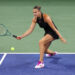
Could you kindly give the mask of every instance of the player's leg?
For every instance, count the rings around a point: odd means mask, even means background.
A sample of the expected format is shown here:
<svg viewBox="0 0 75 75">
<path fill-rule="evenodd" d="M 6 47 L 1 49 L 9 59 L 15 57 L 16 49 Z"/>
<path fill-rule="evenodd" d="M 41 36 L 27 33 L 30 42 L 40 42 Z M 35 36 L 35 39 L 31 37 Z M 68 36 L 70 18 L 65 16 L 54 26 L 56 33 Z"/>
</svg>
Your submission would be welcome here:
<svg viewBox="0 0 75 75">
<path fill-rule="evenodd" d="M 52 41 L 48 43 L 45 45 L 45 53 L 50 54 L 54 53 L 54 51 L 53 51 L 49 49 L 48 49 L 52 42 Z"/>
<path fill-rule="evenodd" d="M 51 35 L 47 34 L 39 41 L 40 53 L 40 61 L 43 62 L 43 57 L 46 50 L 45 45 L 49 43 L 50 42 L 51 43 L 54 39 Z"/>
<path fill-rule="evenodd" d="M 45 49 L 46 57 L 48 57 L 52 56 L 56 54 L 57 53 L 53 51 L 49 49 L 48 49 L 52 42 L 50 42 L 45 45 Z"/>
<path fill-rule="evenodd" d="M 54 40 L 53 37 L 48 34 L 44 36 L 39 42 L 40 54 L 40 58 L 38 64 L 34 67 L 36 68 L 40 68 L 44 67 L 43 60 L 44 55 L 45 51 L 45 45 L 50 42 Z"/>
</svg>

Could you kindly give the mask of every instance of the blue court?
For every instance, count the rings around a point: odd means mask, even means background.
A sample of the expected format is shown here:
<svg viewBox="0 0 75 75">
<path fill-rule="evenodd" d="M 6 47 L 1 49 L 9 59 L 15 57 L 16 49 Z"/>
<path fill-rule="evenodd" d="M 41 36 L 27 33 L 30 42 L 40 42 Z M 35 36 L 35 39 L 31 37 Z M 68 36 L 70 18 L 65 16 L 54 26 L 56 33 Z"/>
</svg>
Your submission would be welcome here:
<svg viewBox="0 0 75 75">
<path fill-rule="evenodd" d="M 45 67 L 41 69 L 35 69 L 34 66 L 36 65 L 39 58 L 39 54 L 7 54 L 7 55 L 4 60 L 2 64 L 0 66 L 0 75 L 75 75 L 75 54 L 60 54 L 53 56 L 49 58 L 44 57 L 44 59 Z M 0 54 L 0 61 L 1 59 L 3 54 Z"/>
</svg>

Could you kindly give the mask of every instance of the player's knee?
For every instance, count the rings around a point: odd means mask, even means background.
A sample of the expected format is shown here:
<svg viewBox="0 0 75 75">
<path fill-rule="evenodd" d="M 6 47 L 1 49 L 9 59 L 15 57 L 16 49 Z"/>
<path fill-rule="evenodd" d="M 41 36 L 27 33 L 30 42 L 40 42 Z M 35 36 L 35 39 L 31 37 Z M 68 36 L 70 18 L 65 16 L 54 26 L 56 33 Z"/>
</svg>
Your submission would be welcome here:
<svg viewBox="0 0 75 75">
<path fill-rule="evenodd" d="M 39 46 L 40 45 L 44 44 L 44 40 L 40 40 L 39 42 Z"/>
</svg>

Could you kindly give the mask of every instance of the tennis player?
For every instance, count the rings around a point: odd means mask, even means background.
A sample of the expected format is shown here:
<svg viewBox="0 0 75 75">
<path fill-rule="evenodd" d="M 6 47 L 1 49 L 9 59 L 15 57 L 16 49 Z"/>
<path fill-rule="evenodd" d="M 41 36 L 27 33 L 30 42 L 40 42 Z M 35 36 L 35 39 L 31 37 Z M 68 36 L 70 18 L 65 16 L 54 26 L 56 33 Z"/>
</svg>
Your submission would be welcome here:
<svg viewBox="0 0 75 75">
<path fill-rule="evenodd" d="M 51 20 L 50 16 L 49 16 L 46 14 L 41 12 L 41 7 L 39 6 L 35 6 L 33 9 L 33 13 L 34 17 L 33 17 L 31 26 L 30 27 L 25 33 L 20 36 L 17 37 L 18 41 L 19 40 L 27 36 L 32 33 L 32 32 L 34 29 L 36 25 L 37 22 L 41 29 L 42 28 L 43 28 L 45 32 L 44 36 L 39 42 L 40 54 L 40 58 L 36 66 L 34 67 L 37 68 L 43 68 L 44 66 L 43 58 L 45 53 L 46 53 L 50 56 L 52 56 L 56 54 L 56 53 L 51 50 L 48 49 L 51 44 L 54 40 L 60 39 L 63 43 L 66 43 L 66 41 L 59 32 L 53 21 Z"/>
</svg>

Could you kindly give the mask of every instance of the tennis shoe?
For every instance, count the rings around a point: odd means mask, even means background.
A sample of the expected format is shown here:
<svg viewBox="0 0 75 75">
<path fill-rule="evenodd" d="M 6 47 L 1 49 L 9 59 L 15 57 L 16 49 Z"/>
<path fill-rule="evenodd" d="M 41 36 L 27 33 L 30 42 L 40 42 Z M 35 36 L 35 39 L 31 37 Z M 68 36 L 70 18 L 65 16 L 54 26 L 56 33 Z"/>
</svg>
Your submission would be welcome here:
<svg viewBox="0 0 75 75">
<path fill-rule="evenodd" d="M 34 67 L 37 68 L 43 68 L 44 67 L 44 63 L 43 63 L 39 61 L 38 60 L 38 64 Z"/>
<path fill-rule="evenodd" d="M 46 57 L 49 57 L 54 56 L 58 53 L 55 52 L 54 53 L 46 54 Z"/>
</svg>

